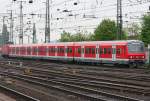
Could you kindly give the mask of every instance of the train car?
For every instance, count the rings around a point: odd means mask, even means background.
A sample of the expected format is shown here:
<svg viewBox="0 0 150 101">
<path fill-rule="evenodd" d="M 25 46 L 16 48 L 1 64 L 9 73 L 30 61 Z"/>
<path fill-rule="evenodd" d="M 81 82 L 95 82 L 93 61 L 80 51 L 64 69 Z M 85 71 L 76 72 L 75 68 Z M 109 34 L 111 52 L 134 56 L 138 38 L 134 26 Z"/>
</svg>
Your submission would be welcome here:
<svg viewBox="0 0 150 101">
<path fill-rule="evenodd" d="M 9 55 L 9 50 L 10 52 L 9 47 L 9 45 L 3 45 L 1 48 L 1 56 L 6 57 L 10 56 Z"/>
<path fill-rule="evenodd" d="M 79 42 L 70 42 L 58 43 L 38 44 L 18 45 L 7 45 L 2 49 L 3 55 L 11 57 L 31 58 L 36 59 L 45 59 L 54 60 L 69 61 L 81 63 L 82 62 L 87 63 L 106 64 L 104 63 L 115 64 L 126 64 L 130 66 L 134 66 L 134 67 L 145 63 L 146 59 L 144 47 L 144 43 L 140 41 L 136 40 L 129 40 L 125 41 L 99 41 Z"/>
<path fill-rule="evenodd" d="M 125 41 L 105 41 L 87 42 L 79 42 L 75 43 L 75 47 L 80 47 L 82 50 L 81 54 L 76 57 L 76 53 L 74 56 L 75 60 L 80 62 L 80 61 L 84 62 L 99 63 L 106 64 L 104 63 L 119 64 L 126 64 L 132 67 L 137 67 L 138 65 L 145 64 L 146 58 L 144 47 L 144 43 L 140 41 L 136 40 L 129 40 Z"/>
</svg>

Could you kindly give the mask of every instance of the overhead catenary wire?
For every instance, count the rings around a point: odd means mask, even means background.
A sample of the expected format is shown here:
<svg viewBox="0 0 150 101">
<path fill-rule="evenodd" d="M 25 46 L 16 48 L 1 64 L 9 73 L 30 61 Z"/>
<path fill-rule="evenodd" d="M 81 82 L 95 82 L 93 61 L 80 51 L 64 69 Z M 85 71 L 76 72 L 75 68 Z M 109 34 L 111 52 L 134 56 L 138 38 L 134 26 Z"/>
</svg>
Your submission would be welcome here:
<svg viewBox="0 0 150 101">
<path fill-rule="evenodd" d="M 86 27 L 85 23 L 82 23 L 83 22 L 98 21 L 99 21 L 105 18 L 113 18 L 113 20 L 116 16 L 116 13 L 111 14 L 107 14 L 104 12 L 111 11 L 109 10 L 114 11 L 116 10 L 116 3 L 112 4 L 107 4 L 105 5 L 103 1 L 104 0 L 97 0 L 95 1 L 99 4 L 94 7 L 87 7 L 84 9 L 81 7 L 77 7 L 79 6 L 83 6 L 83 3 L 85 2 L 81 2 L 80 4 L 74 7 L 70 7 L 68 6 L 74 2 L 76 2 L 78 1 L 76 0 L 65 0 L 61 2 L 57 2 L 53 1 L 50 7 L 51 10 L 52 8 L 51 13 L 52 17 L 51 18 L 51 24 L 56 23 L 56 24 L 61 26 L 62 24 L 60 23 L 64 23 L 66 20 L 66 24 L 63 25 L 67 25 L 69 23 L 73 23 L 72 25 L 73 27 L 76 24 L 77 24 L 78 27 L 78 23 L 75 23 L 73 22 L 77 21 L 75 22 L 81 21 L 81 26 L 85 26 Z M 45 16 L 44 12 L 42 15 L 41 12 L 46 8 L 39 8 L 43 10 L 35 9 L 26 13 L 26 15 L 28 15 L 32 13 L 35 13 L 37 17 L 35 23 L 38 23 L 42 25 L 41 23 L 45 19 L 43 19 Z M 123 8 L 125 9 L 129 7 L 132 7 L 140 5 L 145 5 L 145 4 L 150 2 L 148 1 L 139 2 L 137 1 L 132 1 L 132 2 L 128 0 L 128 2 L 124 2 L 123 4 Z M 128 19 L 133 21 L 136 20 L 129 17 L 134 17 L 136 15 L 136 11 L 137 11 L 138 14 L 137 15 L 139 14 L 139 16 L 143 14 L 142 10 L 141 12 L 137 9 L 138 10 L 134 11 L 131 13 L 130 11 L 128 12 L 123 13 L 123 16 L 124 18 L 127 17 L 126 19 Z M 93 10 L 95 15 L 95 18 L 84 18 L 83 15 L 88 15 L 92 14 L 90 10 Z M 64 10 L 65 2 L 66 4 L 66 8 L 72 12 L 66 12 L 68 13 L 62 12 Z M 56 30 L 61 27 L 52 25 L 51 27 L 55 29 L 55 27 L 57 27 Z M 58 12 L 57 13 L 57 8 L 60 8 L 60 11 Z M 73 15 L 72 16 L 68 16 L 69 13 Z M 63 29 L 67 28 L 65 26 L 61 28 Z M 147 12 L 143 10 L 145 14 Z M 18 15 L 17 13 L 14 15 Z M 43 0 L 41 0 L 42 3 Z M 79 2 L 81 0 L 78 0 Z M 41 2 L 39 1 L 38 1 L 39 3 Z M 101 3 L 102 1 L 103 3 Z M 74 8 L 76 7 L 76 9 Z M 25 16 L 24 18 L 26 18 Z M 98 24 L 97 22 L 96 24 Z M 60 7 L 61 6 L 63 7 Z"/>
</svg>

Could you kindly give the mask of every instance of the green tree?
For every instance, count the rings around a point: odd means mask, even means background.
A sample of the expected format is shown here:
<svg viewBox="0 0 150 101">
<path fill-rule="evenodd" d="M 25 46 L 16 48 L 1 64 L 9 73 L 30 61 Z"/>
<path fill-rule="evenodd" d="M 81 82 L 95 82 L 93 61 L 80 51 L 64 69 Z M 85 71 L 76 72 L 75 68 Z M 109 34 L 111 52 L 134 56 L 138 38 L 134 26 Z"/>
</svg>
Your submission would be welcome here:
<svg viewBox="0 0 150 101">
<path fill-rule="evenodd" d="M 116 40 L 117 26 L 115 22 L 116 21 L 113 21 L 109 19 L 104 19 L 98 26 L 94 32 L 95 34 L 94 35 L 94 39 L 97 41 L 102 40 L 106 41 L 107 40 Z M 126 39 L 126 35 L 124 31 L 123 32 L 122 39 Z"/>
<path fill-rule="evenodd" d="M 72 34 L 64 31 L 63 32 L 61 35 L 61 39 L 58 41 L 63 42 L 74 42 L 87 41 L 91 41 L 95 38 L 93 38 L 93 34 L 84 34 L 80 32 L 75 34 L 71 35 Z"/>
<path fill-rule="evenodd" d="M 65 31 L 63 31 L 63 34 L 62 32 L 61 37 L 59 41 L 62 42 L 70 42 L 71 40 L 71 34 Z"/>
<path fill-rule="evenodd" d="M 143 22 L 142 25 L 141 38 L 143 42 L 144 42 L 146 46 L 149 44 L 150 44 L 150 15 L 146 15 L 142 18 Z"/>
<path fill-rule="evenodd" d="M 72 40 L 72 41 L 76 42 L 85 41 L 92 41 L 92 35 L 90 34 L 76 33 L 78 34 L 75 34 L 71 36 Z"/>
</svg>

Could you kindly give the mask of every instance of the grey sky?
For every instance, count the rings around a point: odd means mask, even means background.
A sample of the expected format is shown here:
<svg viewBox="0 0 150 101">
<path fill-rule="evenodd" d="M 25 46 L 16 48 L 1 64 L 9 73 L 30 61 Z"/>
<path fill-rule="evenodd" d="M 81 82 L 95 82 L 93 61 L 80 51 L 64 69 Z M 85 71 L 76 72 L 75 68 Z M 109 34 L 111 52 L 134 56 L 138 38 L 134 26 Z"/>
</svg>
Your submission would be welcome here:
<svg viewBox="0 0 150 101">
<path fill-rule="evenodd" d="M 83 31 L 93 32 L 96 27 L 100 22 L 103 19 L 109 18 L 113 20 L 116 20 L 116 1 L 118 0 L 54 0 L 52 1 L 51 14 L 51 38 L 53 41 L 59 38 L 62 31 L 65 30 L 69 32 L 75 33 L 81 31 L 85 32 Z M 25 30 L 30 27 L 32 27 L 32 25 L 26 23 L 29 21 L 33 21 L 32 17 L 27 14 L 33 13 L 39 14 L 33 18 L 36 24 L 38 37 L 39 42 L 43 42 L 44 36 L 44 25 L 45 21 L 44 17 L 45 11 L 45 0 L 34 0 L 34 3 L 32 4 L 25 3 L 24 6 L 24 13 L 26 14 L 24 18 L 24 30 Z M 147 0 L 123 0 L 123 13 L 124 27 L 125 27 L 127 23 L 128 20 L 128 24 L 135 22 L 137 23 L 140 22 L 140 19 L 143 14 L 147 12 L 150 5 L 149 1 Z M 0 5 L 1 3 L 0 9 L 0 13 L 4 13 L 8 12 L 7 10 L 13 9 L 14 11 L 14 16 L 16 17 L 15 22 L 15 30 L 18 28 L 19 24 L 19 3 L 11 4 L 11 0 L 0 0 Z M 30 35 L 31 33 L 32 32 L 28 31 L 24 34 Z M 63 10 L 67 10 L 66 9 L 70 11 L 72 12 L 70 12 L 64 13 Z M 25 35 L 25 43 L 27 43 L 27 38 Z M 79 5 L 74 5 L 75 2 L 79 3 L 77 4 Z M 9 21 L 5 22 L 9 25 Z M 16 30 L 16 38 L 18 33 Z M 137 2 L 137 1 L 141 1 L 142 2 Z M 18 43 L 18 39 L 16 42 Z"/>
</svg>

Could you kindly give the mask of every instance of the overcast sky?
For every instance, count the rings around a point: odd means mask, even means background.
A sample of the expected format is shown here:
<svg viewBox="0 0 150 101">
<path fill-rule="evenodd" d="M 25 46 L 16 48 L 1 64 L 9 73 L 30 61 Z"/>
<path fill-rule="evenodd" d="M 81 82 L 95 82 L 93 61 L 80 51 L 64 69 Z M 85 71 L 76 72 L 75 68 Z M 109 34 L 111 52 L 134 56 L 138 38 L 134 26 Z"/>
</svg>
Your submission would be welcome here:
<svg viewBox="0 0 150 101">
<path fill-rule="evenodd" d="M 109 18 L 116 21 L 116 4 L 117 0 L 53 0 L 51 3 L 51 40 L 54 41 L 59 39 L 61 34 L 63 30 L 74 33 L 81 32 L 93 32 L 96 27 L 100 22 L 102 19 L 106 19 Z M 26 29 L 31 29 L 33 20 L 36 24 L 38 40 L 38 42 L 43 42 L 44 40 L 44 28 L 45 18 L 44 20 L 45 14 L 45 0 L 34 0 L 33 4 L 24 3 L 24 8 L 23 10 L 25 15 L 24 18 L 24 30 L 26 35 L 29 35 L 33 33 Z M 149 0 L 123 0 L 123 15 L 124 27 L 126 27 L 128 23 L 129 24 L 133 23 L 138 23 L 142 20 L 139 19 L 143 16 L 142 15 L 149 11 L 149 7 L 150 5 Z M 15 18 L 14 24 L 15 28 L 14 28 L 16 39 L 16 43 L 18 43 L 18 37 L 17 39 L 18 34 L 17 30 L 19 25 L 19 3 L 12 3 L 11 0 L 0 0 L 0 4 L 1 4 L 0 8 L 1 22 L 2 20 L 2 16 L 4 16 L 5 15 L 1 13 L 9 13 L 8 9 L 9 10 L 12 9 L 14 14 L 13 14 Z M 34 13 L 37 14 L 32 20 L 32 16 L 28 14 Z M 9 22 L 8 17 L 5 22 L 9 27 Z M 26 36 L 25 37 L 25 43 L 29 42 L 28 41 Z M 64 12 L 62 11 L 67 10 L 71 12 Z M 78 3 L 75 6 L 74 3 Z M 2 26 L 2 22 L 0 25 Z M 29 0 L 24 0 L 27 1 Z M 31 25 L 30 23 L 31 20 Z"/>
</svg>

